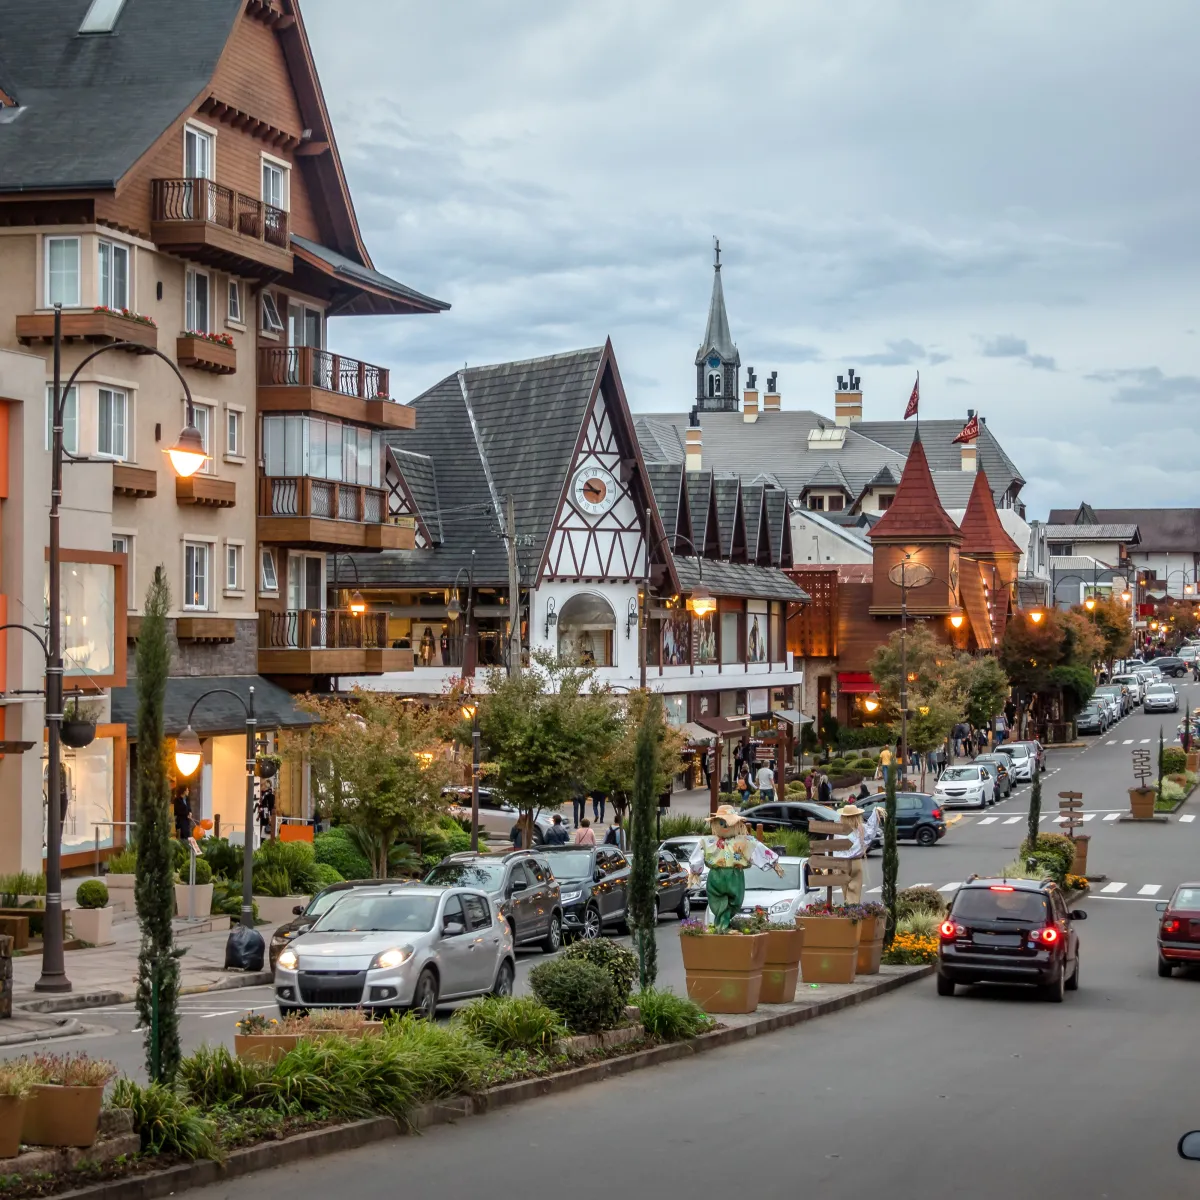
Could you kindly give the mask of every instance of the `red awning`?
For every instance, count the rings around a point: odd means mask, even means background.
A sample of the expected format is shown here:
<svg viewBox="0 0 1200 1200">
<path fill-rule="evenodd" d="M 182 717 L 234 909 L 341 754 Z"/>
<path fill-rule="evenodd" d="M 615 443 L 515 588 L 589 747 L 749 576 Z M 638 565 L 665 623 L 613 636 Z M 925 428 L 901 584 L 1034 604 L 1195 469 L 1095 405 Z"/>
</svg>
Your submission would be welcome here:
<svg viewBox="0 0 1200 1200">
<path fill-rule="evenodd" d="M 875 693 L 878 689 L 878 685 L 869 672 L 840 672 L 838 676 L 838 689 L 840 693 L 854 694 L 859 693 Z"/>
</svg>

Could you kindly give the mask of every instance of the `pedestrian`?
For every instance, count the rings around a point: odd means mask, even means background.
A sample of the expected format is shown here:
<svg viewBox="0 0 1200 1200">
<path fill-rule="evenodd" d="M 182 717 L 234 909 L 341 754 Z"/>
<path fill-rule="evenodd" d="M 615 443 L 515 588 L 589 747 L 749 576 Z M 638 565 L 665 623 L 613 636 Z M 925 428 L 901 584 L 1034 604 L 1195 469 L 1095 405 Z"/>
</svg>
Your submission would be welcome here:
<svg viewBox="0 0 1200 1200">
<path fill-rule="evenodd" d="M 775 791 L 775 775 L 770 762 L 766 762 L 757 772 L 757 785 L 760 795 L 760 802 L 766 803 L 774 801 Z"/>
<path fill-rule="evenodd" d="M 573 824 L 575 828 L 578 828 L 583 820 L 586 809 L 586 796 L 581 787 L 576 786 L 572 792 Z"/>
<path fill-rule="evenodd" d="M 593 820 L 599 823 L 604 823 L 607 797 L 603 791 L 597 788 L 592 791 L 590 796 L 592 804 L 593 814 Z"/>
<path fill-rule="evenodd" d="M 869 799 L 871 795 L 870 791 L 865 781 L 863 781 L 860 786 L 856 799 Z"/>
<path fill-rule="evenodd" d="M 700 752 L 700 761 L 704 782 L 704 787 L 707 789 L 711 788 L 712 760 L 712 754 L 711 750 L 705 749 Z"/>
<path fill-rule="evenodd" d="M 623 851 L 627 849 L 627 839 L 621 818 L 617 817 L 609 828 L 604 839 L 604 844 L 614 846 Z"/>
<path fill-rule="evenodd" d="M 185 787 L 181 792 L 177 793 L 173 802 L 173 807 L 177 838 L 183 842 L 191 835 L 192 825 L 192 815 L 189 800 L 189 790 Z"/>
<path fill-rule="evenodd" d="M 821 773 L 820 780 L 818 786 L 818 802 L 828 807 L 832 805 L 833 796 L 832 791 L 832 787 L 826 774 Z"/>
<path fill-rule="evenodd" d="M 523 849 L 523 842 L 524 832 L 520 821 L 519 820 L 510 828 L 510 843 L 514 851 Z"/>
<path fill-rule="evenodd" d="M 988 743 L 988 734 L 986 729 L 980 728 L 977 732 L 976 738 L 977 750 L 977 754 L 982 754 L 987 751 Z"/>
<path fill-rule="evenodd" d="M 843 895 L 845 903 L 850 905 L 859 904 L 862 898 L 865 872 L 864 867 L 867 854 L 878 833 L 880 821 L 886 819 L 886 812 L 882 805 L 876 805 L 867 821 L 863 821 L 864 811 L 852 801 L 840 810 L 839 818 L 848 831 L 847 835 L 851 844 L 847 849 L 834 851 L 833 856 L 847 860 L 847 872 L 850 880 L 843 886 Z"/>
<path fill-rule="evenodd" d="M 893 756 L 889 746 L 884 746 L 880 753 L 879 760 L 881 776 L 885 786 L 888 783 L 893 763 Z"/>
<path fill-rule="evenodd" d="M 588 818 L 584 817 L 572 835 L 571 840 L 573 844 L 583 846 L 594 846 L 596 842 L 595 833 Z"/>
<path fill-rule="evenodd" d="M 739 801 L 743 803 L 745 802 L 751 789 L 750 785 L 749 770 L 749 766 L 744 760 L 739 768 L 736 785 Z"/>
<path fill-rule="evenodd" d="M 806 800 L 810 802 L 813 800 L 814 790 L 817 780 L 817 772 L 811 771 L 805 776 L 803 781 L 806 795 Z"/>
<path fill-rule="evenodd" d="M 554 813 L 551 818 L 551 827 L 547 833 L 545 839 L 546 843 L 550 845 L 561 845 L 569 842 L 569 835 L 561 817 L 558 813 Z"/>
</svg>

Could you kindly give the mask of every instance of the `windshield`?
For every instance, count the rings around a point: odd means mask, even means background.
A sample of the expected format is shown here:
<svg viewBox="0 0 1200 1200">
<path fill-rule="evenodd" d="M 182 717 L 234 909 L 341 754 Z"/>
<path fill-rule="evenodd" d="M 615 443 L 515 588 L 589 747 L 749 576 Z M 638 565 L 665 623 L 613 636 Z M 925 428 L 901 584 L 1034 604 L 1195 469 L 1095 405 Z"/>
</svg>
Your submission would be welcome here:
<svg viewBox="0 0 1200 1200">
<path fill-rule="evenodd" d="M 1188 909 L 1193 910 L 1200 909 L 1200 888 L 1192 888 L 1184 887 L 1179 889 L 1172 901 L 1170 907 L 1174 909 Z"/>
<path fill-rule="evenodd" d="M 318 917 L 328 911 L 336 902 L 344 897 L 352 889 L 338 888 L 321 893 L 313 898 L 305 912 L 305 916 Z"/>
<path fill-rule="evenodd" d="M 751 867 L 745 870 L 744 879 L 746 890 L 801 890 L 801 863 L 780 863 L 783 876 L 778 876 L 772 868 Z"/>
<path fill-rule="evenodd" d="M 1148 693 L 1152 695 L 1167 695 L 1173 693 L 1173 688 L 1167 684 L 1154 684 L 1148 689 Z"/>
<path fill-rule="evenodd" d="M 433 928 L 439 900 L 438 896 L 403 894 L 381 895 L 352 895 L 331 909 L 314 927 L 314 931 L 327 932 L 359 932 L 382 931 L 416 932 L 427 931 Z"/>
<path fill-rule="evenodd" d="M 1114 682 L 1127 686 L 1137 686 L 1140 682 L 1136 676 L 1130 675 L 1114 676 Z"/>
<path fill-rule="evenodd" d="M 978 781 L 980 777 L 980 769 L 976 767 L 949 767 L 943 772 L 940 782 L 957 781 Z"/>
<path fill-rule="evenodd" d="M 477 887 L 486 891 L 497 891 L 503 884 L 505 869 L 503 863 L 473 861 L 471 862 L 444 862 L 439 864 L 428 873 L 424 882 L 432 886 L 458 886 Z"/>
<path fill-rule="evenodd" d="M 963 921 L 979 920 L 1010 921 L 1023 924 L 1043 924 L 1046 919 L 1046 901 L 1042 894 L 1023 890 L 995 891 L 990 888 L 975 887 L 959 890 L 951 910 L 954 917 Z"/>
<path fill-rule="evenodd" d="M 1029 752 L 1027 748 L 1018 744 L 1014 744 L 1004 748 L 1003 752 L 1014 758 L 1024 758 L 1029 756 Z"/>
<path fill-rule="evenodd" d="M 552 873 L 557 880 L 582 880 L 590 877 L 592 872 L 592 857 L 590 851 L 571 851 L 554 851 L 547 853 Z"/>
<path fill-rule="evenodd" d="M 674 841 L 664 843 L 663 849 L 675 858 L 680 862 L 686 865 L 690 858 L 695 846 L 695 842 Z"/>
</svg>

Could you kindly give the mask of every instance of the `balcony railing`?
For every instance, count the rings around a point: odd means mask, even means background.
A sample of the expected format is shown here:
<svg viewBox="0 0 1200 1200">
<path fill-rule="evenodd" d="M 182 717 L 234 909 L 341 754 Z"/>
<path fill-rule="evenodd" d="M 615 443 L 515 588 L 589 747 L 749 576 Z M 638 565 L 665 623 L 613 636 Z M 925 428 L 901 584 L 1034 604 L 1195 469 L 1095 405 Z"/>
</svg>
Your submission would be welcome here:
<svg viewBox="0 0 1200 1200">
<path fill-rule="evenodd" d="M 355 614 L 347 610 L 290 610 L 279 612 L 262 611 L 259 615 L 259 649 L 375 649 L 387 647 L 388 617 L 386 611 Z"/>
<path fill-rule="evenodd" d="M 180 179 L 153 179 L 152 184 L 152 222 L 202 222 L 227 229 L 285 251 L 289 248 L 288 216 L 286 212 L 262 201 L 203 178 L 184 178 Z"/>
<path fill-rule="evenodd" d="M 371 524 L 384 524 L 387 515 L 386 496 L 382 489 L 303 477 L 274 476 L 263 478 L 261 486 L 259 516 L 306 517 Z"/>
<path fill-rule="evenodd" d="M 264 347 L 259 350 L 258 386 L 309 386 L 364 400 L 389 399 L 389 373 L 387 369 L 312 347 Z"/>
</svg>

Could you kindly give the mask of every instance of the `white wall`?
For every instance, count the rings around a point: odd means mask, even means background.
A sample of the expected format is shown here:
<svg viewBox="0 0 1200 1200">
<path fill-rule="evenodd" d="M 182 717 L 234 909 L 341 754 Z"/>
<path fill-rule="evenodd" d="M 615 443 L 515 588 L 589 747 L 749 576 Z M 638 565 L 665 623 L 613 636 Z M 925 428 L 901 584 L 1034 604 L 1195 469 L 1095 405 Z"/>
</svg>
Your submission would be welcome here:
<svg viewBox="0 0 1200 1200">
<path fill-rule="evenodd" d="M 821 564 L 866 564 L 872 562 L 872 552 L 868 546 L 860 546 L 846 537 L 831 531 L 824 525 L 810 518 L 806 511 L 794 511 L 791 516 L 791 527 L 794 563 L 796 567 Z"/>
</svg>

